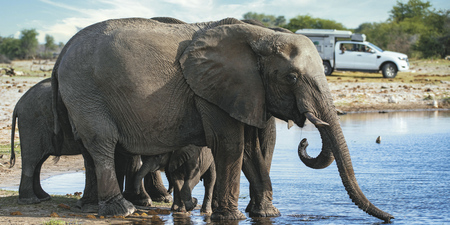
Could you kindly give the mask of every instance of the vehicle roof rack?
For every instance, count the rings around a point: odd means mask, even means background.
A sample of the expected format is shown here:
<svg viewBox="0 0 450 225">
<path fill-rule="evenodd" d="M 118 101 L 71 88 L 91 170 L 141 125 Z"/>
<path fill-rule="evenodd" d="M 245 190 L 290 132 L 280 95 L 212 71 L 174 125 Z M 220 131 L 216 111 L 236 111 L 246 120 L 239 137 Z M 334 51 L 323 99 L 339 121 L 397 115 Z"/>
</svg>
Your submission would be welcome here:
<svg viewBox="0 0 450 225">
<path fill-rule="evenodd" d="M 311 36 L 322 37 L 333 36 L 337 38 L 350 38 L 353 32 L 349 31 L 332 29 L 300 29 L 295 32 L 295 33 L 300 34 L 302 34 L 306 36 Z"/>
<path fill-rule="evenodd" d="M 366 39 L 366 35 L 364 34 L 354 33 L 356 34 L 352 34 L 351 36 L 351 40 L 354 41 L 364 42 Z"/>
</svg>

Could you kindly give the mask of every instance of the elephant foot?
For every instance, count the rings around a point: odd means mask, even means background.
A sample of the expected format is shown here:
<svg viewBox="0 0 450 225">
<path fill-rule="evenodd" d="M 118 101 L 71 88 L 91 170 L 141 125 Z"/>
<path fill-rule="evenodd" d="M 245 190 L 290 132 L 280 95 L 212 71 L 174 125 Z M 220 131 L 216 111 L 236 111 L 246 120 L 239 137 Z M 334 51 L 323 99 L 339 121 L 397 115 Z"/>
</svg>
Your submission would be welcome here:
<svg viewBox="0 0 450 225">
<path fill-rule="evenodd" d="M 86 204 L 81 207 L 81 212 L 86 213 L 97 213 L 99 210 L 99 208 L 98 204 Z"/>
<path fill-rule="evenodd" d="M 236 209 L 237 210 L 232 211 L 228 211 L 222 210 L 224 211 L 218 210 L 217 210 L 211 214 L 211 220 L 242 220 L 246 219 L 246 216 L 240 211 Z"/>
<path fill-rule="evenodd" d="M 181 206 L 177 204 L 173 203 L 171 209 L 171 211 L 179 213 L 186 213 L 187 211 L 185 206 L 181 205 Z"/>
<path fill-rule="evenodd" d="M 272 204 L 270 207 L 258 208 L 252 208 L 249 212 L 249 216 L 252 217 L 276 217 L 281 216 L 281 214 L 279 210 L 275 207 Z"/>
<path fill-rule="evenodd" d="M 197 206 L 198 200 L 196 198 L 192 198 L 191 201 L 190 201 L 185 202 L 185 205 L 186 211 L 191 211 Z"/>
<path fill-rule="evenodd" d="M 19 204 L 24 205 L 33 204 L 37 204 L 41 202 L 41 200 L 35 196 L 34 197 L 26 198 L 20 198 L 19 196 L 18 203 Z"/>
<path fill-rule="evenodd" d="M 148 199 L 139 199 L 132 201 L 131 201 L 134 205 L 141 206 L 152 206 L 152 201 L 149 197 Z"/>
<path fill-rule="evenodd" d="M 151 197 L 151 200 L 157 202 L 161 202 L 168 203 L 173 202 L 173 197 L 169 194 L 167 194 L 167 195 L 155 197 Z"/>
<path fill-rule="evenodd" d="M 185 218 L 189 219 L 191 215 L 191 213 L 189 212 L 175 212 L 171 214 L 173 215 L 172 216 L 175 218 Z M 176 222 L 180 222 L 182 221 L 178 221 Z M 188 224 L 190 223 L 185 223 Z M 183 222 L 182 224 L 184 224 Z"/>
<path fill-rule="evenodd" d="M 135 205 L 142 206 L 151 206 L 152 204 L 152 200 L 146 193 L 142 192 L 139 194 L 137 194 L 125 191 L 123 194 L 123 197 Z"/>
<path fill-rule="evenodd" d="M 40 201 L 46 201 L 51 200 L 51 196 L 48 193 L 41 189 L 42 190 L 35 191 L 35 194 Z"/>
<path fill-rule="evenodd" d="M 43 197 L 39 197 L 39 199 L 42 203 L 42 201 L 47 201 L 51 200 L 51 196 L 49 195 Z"/>
<path fill-rule="evenodd" d="M 201 215 L 211 215 L 212 213 L 212 208 L 209 206 L 206 207 L 204 206 L 203 205 L 200 211 Z"/>
<path fill-rule="evenodd" d="M 136 209 L 132 203 L 123 198 L 124 197 L 120 194 L 108 200 L 99 202 L 98 211 L 98 215 L 101 216 L 123 216 L 125 217 L 133 213 Z"/>
<path fill-rule="evenodd" d="M 82 199 L 78 200 L 75 206 L 77 208 L 82 212 L 85 213 L 94 213 L 98 212 L 98 204 L 95 200 L 94 202 L 85 200 L 86 199 L 80 198 Z"/>
<path fill-rule="evenodd" d="M 258 205 L 251 201 L 247 207 L 246 210 L 246 212 L 248 212 L 250 217 L 276 217 L 281 216 L 281 214 L 279 210 L 274 206 L 273 206 L 272 202 L 264 203 L 263 203 L 260 205 Z"/>
</svg>

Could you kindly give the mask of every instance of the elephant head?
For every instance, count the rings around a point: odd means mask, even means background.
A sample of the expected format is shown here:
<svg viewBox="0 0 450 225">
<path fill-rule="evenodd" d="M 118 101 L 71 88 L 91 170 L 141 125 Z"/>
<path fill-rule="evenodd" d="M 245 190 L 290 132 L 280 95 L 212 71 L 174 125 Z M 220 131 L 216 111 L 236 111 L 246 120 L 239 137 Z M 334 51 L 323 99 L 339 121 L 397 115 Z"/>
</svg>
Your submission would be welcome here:
<svg viewBox="0 0 450 225">
<path fill-rule="evenodd" d="M 196 34 L 193 40 L 185 50 L 180 59 L 181 67 L 187 82 L 195 94 L 218 106 L 236 120 L 255 127 L 263 128 L 270 114 L 284 121 L 293 120 L 299 127 L 303 127 L 307 119 L 317 127 L 321 135 L 323 146 L 322 153 L 317 159 L 311 158 L 305 160 L 307 165 L 314 167 L 326 167 L 335 159 L 343 183 L 350 197 L 357 206 L 369 214 L 386 221 L 390 220 L 393 216 L 377 208 L 365 197 L 356 181 L 348 148 L 342 132 L 324 72 L 321 59 L 313 43 L 307 38 L 301 35 L 278 32 L 256 26 L 244 25 L 226 25 L 207 30 Z"/>
</svg>

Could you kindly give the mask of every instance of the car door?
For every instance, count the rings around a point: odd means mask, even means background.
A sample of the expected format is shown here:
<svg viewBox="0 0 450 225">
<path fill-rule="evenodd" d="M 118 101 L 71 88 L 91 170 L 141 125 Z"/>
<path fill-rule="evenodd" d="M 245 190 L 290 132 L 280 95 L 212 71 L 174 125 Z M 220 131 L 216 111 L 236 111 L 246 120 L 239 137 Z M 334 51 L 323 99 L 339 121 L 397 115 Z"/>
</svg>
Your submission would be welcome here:
<svg viewBox="0 0 450 225">
<path fill-rule="evenodd" d="M 357 52 L 354 51 L 354 47 L 352 43 L 341 43 L 340 50 L 339 52 L 336 52 L 335 57 L 335 68 L 338 69 L 354 69 L 354 62 Z"/>
<path fill-rule="evenodd" d="M 377 70 L 377 63 L 376 65 L 377 56 L 374 50 L 373 50 L 368 46 L 364 44 L 358 44 L 356 48 L 354 49 L 358 50 L 355 53 L 354 64 L 354 69 L 359 70 Z"/>
</svg>

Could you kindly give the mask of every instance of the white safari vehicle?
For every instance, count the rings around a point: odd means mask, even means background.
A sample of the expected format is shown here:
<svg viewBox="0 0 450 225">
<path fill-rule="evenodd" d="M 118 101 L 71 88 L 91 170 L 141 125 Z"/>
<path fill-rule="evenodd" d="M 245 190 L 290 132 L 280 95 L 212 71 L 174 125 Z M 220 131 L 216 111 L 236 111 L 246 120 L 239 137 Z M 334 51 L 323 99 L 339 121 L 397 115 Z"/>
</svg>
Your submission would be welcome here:
<svg viewBox="0 0 450 225">
<path fill-rule="evenodd" d="M 398 71 L 409 71 L 409 64 L 407 55 L 400 53 L 388 51 L 384 51 L 380 48 L 369 42 L 365 41 L 366 36 L 363 34 L 353 34 L 349 31 L 322 29 L 302 29 L 295 32 L 295 33 L 304 35 L 311 39 L 315 45 L 323 61 L 324 69 L 326 75 L 330 75 L 334 70 L 349 71 L 354 71 L 377 72 L 382 71 L 383 77 L 388 78 L 394 78 L 397 74 Z M 351 39 L 349 40 L 341 40 L 343 39 Z"/>
</svg>

